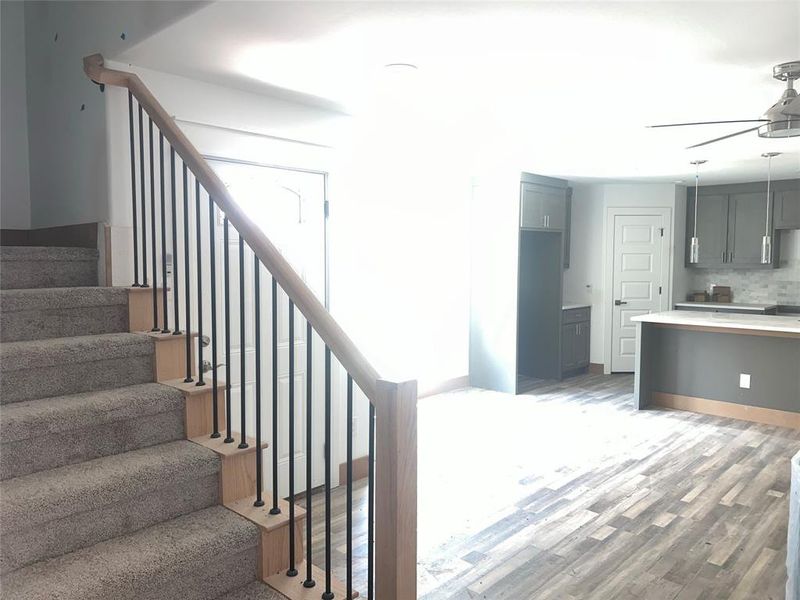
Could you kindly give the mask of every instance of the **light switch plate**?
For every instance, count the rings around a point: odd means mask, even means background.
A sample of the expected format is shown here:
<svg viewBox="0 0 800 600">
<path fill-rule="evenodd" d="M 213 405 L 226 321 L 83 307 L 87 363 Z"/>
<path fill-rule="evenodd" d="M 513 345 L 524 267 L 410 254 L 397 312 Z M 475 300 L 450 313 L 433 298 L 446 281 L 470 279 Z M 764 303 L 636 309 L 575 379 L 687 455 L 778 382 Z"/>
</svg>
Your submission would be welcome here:
<svg viewBox="0 0 800 600">
<path fill-rule="evenodd" d="M 750 374 L 741 373 L 740 376 L 740 380 L 739 384 L 740 388 L 746 389 L 750 389 L 751 378 Z"/>
</svg>

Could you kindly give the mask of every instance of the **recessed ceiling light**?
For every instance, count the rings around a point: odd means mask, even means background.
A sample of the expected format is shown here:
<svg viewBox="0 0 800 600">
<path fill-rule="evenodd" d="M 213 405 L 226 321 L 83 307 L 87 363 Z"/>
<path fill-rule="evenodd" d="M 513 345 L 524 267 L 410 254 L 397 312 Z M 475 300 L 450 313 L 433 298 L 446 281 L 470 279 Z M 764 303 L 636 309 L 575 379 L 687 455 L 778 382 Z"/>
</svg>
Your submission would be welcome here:
<svg viewBox="0 0 800 600">
<path fill-rule="evenodd" d="M 396 62 L 398 63 L 389 63 L 384 66 L 384 68 L 392 70 L 400 71 L 413 70 L 418 70 L 418 66 L 413 64 L 409 63 Z"/>
</svg>

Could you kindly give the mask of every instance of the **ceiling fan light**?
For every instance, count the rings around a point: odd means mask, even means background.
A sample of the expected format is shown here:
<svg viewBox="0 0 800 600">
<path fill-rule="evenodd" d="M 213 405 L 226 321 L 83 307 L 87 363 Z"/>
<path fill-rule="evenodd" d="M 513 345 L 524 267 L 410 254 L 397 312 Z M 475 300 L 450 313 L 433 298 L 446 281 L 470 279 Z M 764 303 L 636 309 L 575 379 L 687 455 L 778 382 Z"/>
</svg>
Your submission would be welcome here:
<svg viewBox="0 0 800 600">
<path fill-rule="evenodd" d="M 784 138 L 800 136 L 800 118 L 795 118 L 789 117 L 789 118 L 778 121 L 768 123 L 762 126 L 758 130 L 759 137 L 768 138 Z"/>
</svg>

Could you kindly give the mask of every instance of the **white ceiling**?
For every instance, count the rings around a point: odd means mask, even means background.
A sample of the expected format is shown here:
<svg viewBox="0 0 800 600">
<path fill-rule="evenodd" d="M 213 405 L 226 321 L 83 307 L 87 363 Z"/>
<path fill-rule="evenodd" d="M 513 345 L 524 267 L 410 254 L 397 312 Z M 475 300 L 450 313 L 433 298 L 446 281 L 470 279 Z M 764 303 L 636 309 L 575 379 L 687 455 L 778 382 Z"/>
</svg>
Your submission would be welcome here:
<svg viewBox="0 0 800 600">
<path fill-rule="evenodd" d="M 435 129 L 471 160 L 502 157 L 532 172 L 574 179 L 692 181 L 691 159 L 708 159 L 702 180 L 707 183 L 765 179 L 764 151 L 784 152 L 772 162 L 775 178 L 800 177 L 800 138 L 764 140 L 754 132 L 689 152 L 685 146 L 746 128 L 747 124 L 688 127 L 668 130 L 646 129 L 653 123 L 757 118 L 780 97 L 784 84 L 771 78 L 772 65 L 800 58 L 800 1 L 784 2 L 549 2 L 506 3 L 490 2 L 430 3 L 396 2 L 215 2 L 115 58 L 145 67 L 251 91 L 343 110 L 359 117 L 389 97 L 420 126 L 420 137 Z M 419 65 L 415 73 L 394 78 L 383 65 L 405 61 Z"/>
</svg>

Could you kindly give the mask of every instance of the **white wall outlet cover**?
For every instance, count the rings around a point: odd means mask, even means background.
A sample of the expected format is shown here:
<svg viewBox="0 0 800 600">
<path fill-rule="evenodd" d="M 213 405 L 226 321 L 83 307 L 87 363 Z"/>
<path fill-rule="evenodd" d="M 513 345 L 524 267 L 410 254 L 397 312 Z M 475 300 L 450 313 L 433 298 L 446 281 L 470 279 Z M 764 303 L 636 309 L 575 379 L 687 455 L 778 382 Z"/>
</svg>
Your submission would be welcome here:
<svg viewBox="0 0 800 600">
<path fill-rule="evenodd" d="M 745 389 L 750 389 L 751 378 L 750 374 L 741 373 L 740 376 L 739 387 Z"/>
</svg>

